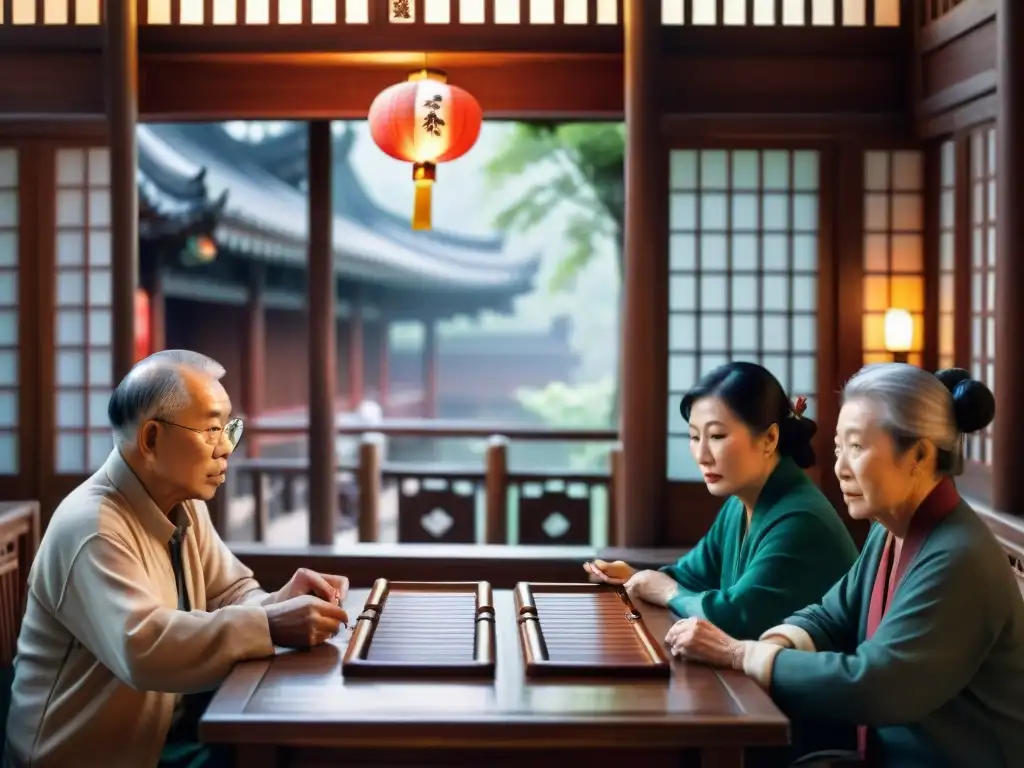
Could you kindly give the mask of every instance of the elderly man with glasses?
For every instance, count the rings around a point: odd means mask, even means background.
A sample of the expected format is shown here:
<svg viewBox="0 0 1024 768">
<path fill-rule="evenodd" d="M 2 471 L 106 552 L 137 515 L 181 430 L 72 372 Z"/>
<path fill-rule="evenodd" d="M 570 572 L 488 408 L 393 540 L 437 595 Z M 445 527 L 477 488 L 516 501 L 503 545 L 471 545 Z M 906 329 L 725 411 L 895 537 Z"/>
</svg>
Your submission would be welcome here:
<svg viewBox="0 0 1024 768">
<path fill-rule="evenodd" d="M 224 482 L 228 459 L 242 434 L 242 421 L 230 418 L 231 402 L 220 381 L 226 371 L 214 361 L 193 351 L 172 350 L 156 353 L 137 364 L 115 389 L 108 408 L 115 446 L 103 467 L 70 494 L 53 513 L 30 574 L 27 608 L 18 642 L 5 759 L 14 767 L 65 768 L 80 765 L 133 768 L 169 763 L 164 740 L 184 722 L 182 695 L 214 690 L 237 662 L 273 655 L 275 647 L 309 647 L 327 641 L 348 621 L 341 604 L 348 587 L 346 578 L 301 570 L 278 592 L 267 594 L 225 545 L 211 523 L 206 504 Z M 176 757 L 183 764 L 204 764 L 203 756 L 185 748 Z"/>
</svg>

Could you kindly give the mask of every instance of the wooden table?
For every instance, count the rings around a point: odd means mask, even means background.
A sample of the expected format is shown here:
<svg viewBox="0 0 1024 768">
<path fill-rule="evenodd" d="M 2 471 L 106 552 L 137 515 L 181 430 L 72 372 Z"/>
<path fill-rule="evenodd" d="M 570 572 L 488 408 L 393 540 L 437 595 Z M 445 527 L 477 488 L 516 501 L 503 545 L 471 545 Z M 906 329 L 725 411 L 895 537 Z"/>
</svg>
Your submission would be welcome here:
<svg viewBox="0 0 1024 768">
<path fill-rule="evenodd" d="M 744 747 L 781 746 L 788 742 L 788 721 L 756 684 L 741 674 L 675 661 L 672 681 L 620 681 L 526 682 L 517 634 L 511 590 L 495 590 L 497 674 L 494 682 L 394 682 L 342 679 L 341 661 L 347 634 L 308 652 L 282 652 L 272 659 L 239 664 L 218 691 L 202 719 L 200 729 L 203 742 L 232 745 L 237 765 L 247 768 L 335 766 L 516 766 L 568 768 L 568 760 L 628 760 L 631 765 L 680 767 L 691 750 L 698 750 L 701 768 L 742 767 Z M 668 610 L 643 605 L 644 619 L 655 636 L 662 639 L 674 620 Z M 369 590 L 351 590 L 345 605 L 351 617 L 359 614 Z"/>
</svg>

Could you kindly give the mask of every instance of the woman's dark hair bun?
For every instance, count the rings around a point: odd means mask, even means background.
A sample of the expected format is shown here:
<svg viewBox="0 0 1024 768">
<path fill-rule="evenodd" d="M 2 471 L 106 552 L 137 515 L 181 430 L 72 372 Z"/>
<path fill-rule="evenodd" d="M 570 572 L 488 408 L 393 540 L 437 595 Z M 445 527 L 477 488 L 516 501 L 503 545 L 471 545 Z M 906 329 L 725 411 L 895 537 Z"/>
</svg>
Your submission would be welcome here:
<svg viewBox="0 0 1024 768">
<path fill-rule="evenodd" d="M 815 466 L 816 458 L 812 442 L 817 430 L 817 423 L 809 418 L 793 413 L 779 421 L 779 450 L 782 455 L 787 455 L 800 467 L 805 469 Z"/>
<path fill-rule="evenodd" d="M 719 397 L 754 434 L 763 434 L 773 424 L 779 424 L 778 453 L 789 457 L 800 467 L 805 469 L 814 466 L 816 459 L 812 444 L 817 427 L 814 421 L 802 415 L 806 403 L 792 403 L 779 382 L 771 372 L 759 364 L 743 361 L 732 361 L 707 373 L 681 400 L 680 413 L 689 422 L 692 405 L 701 398 L 710 396 Z"/>
<path fill-rule="evenodd" d="M 957 368 L 939 370 L 935 375 L 952 395 L 954 404 L 954 414 L 958 430 L 963 433 L 973 433 L 986 427 L 993 421 L 995 413 L 995 402 L 993 393 L 985 384 L 972 378 L 966 370 Z"/>
</svg>

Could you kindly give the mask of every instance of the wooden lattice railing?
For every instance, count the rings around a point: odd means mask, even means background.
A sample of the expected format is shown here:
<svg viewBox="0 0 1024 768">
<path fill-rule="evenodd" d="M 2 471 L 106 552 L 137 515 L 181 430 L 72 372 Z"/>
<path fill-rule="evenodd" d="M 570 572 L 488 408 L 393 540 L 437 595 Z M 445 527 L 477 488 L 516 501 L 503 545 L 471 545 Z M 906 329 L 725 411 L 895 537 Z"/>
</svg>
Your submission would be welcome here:
<svg viewBox="0 0 1024 768">
<path fill-rule="evenodd" d="M 430 420 L 390 421 L 372 428 L 348 426 L 339 427 L 338 436 L 351 436 L 358 440 L 355 460 L 338 462 L 339 526 L 355 525 L 359 542 L 381 541 L 382 497 L 386 487 L 397 504 L 396 537 L 399 543 L 508 543 L 509 503 L 516 504 L 518 522 L 511 539 L 520 544 L 590 545 L 599 540 L 614 541 L 610 528 L 615 517 L 615 491 L 622 455 L 615 431 L 606 430 L 558 430 L 512 426 L 497 427 Z M 242 499 L 251 504 L 249 525 L 253 541 L 266 542 L 272 514 L 304 508 L 302 487 L 309 470 L 309 458 L 261 458 L 231 458 L 228 481 L 211 507 L 215 523 L 227 539 L 231 538 L 232 522 L 238 519 L 234 506 Z M 607 443 L 607 470 L 525 470 L 509 467 L 509 449 L 512 442 Z M 433 461 L 395 462 L 384 461 L 383 440 L 404 439 L 430 440 L 459 438 L 487 441 L 480 464 L 445 465 Z M 289 434 L 301 441 L 305 428 L 297 425 L 263 426 L 246 422 L 246 442 Z M 594 531 L 595 506 L 603 504 L 608 530 Z"/>
</svg>

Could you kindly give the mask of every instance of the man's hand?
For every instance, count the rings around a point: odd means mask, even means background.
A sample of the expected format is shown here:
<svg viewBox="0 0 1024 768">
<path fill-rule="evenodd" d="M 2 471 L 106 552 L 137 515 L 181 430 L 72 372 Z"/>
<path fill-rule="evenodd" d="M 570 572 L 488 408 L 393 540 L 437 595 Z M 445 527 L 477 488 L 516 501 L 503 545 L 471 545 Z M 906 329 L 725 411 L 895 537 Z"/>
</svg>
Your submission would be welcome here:
<svg viewBox="0 0 1024 768">
<path fill-rule="evenodd" d="M 299 596 L 314 595 L 337 606 L 342 605 L 349 589 L 349 583 L 347 578 L 342 576 L 326 574 L 321 574 L 306 568 L 300 568 L 283 588 L 272 595 L 265 605 L 270 605 L 287 601 Z"/>
<path fill-rule="evenodd" d="M 314 595 L 305 594 L 265 606 L 272 642 L 278 646 L 294 648 L 309 648 L 323 643 L 337 633 L 342 625 L 347 623 L 348 617 L 346 611 L 336 603 L 323 600 Z"/>
</svg>

